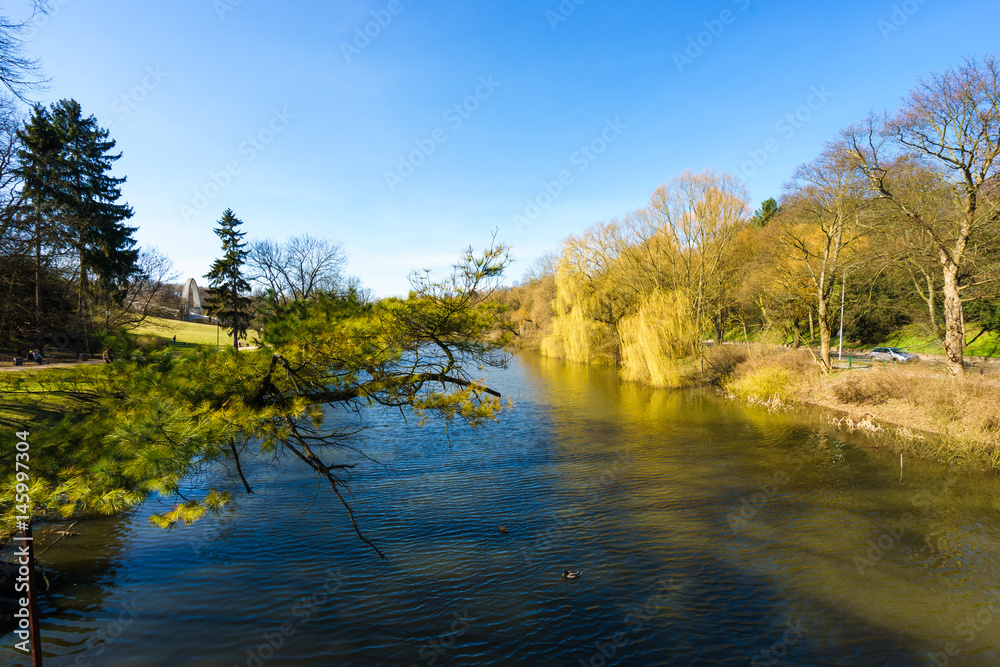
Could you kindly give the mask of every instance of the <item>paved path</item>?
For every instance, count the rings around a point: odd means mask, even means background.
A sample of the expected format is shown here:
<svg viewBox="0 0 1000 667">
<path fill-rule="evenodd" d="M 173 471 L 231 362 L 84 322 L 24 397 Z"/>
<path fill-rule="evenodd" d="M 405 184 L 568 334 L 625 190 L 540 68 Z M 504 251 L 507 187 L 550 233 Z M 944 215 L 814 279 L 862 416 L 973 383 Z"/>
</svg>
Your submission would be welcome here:
<svg viewBox="0 0 1000 667">
<path fill-rule="evenodd" d="M 64 361 L 48 362 L 40 366 L 34 362 L 24 361 L 24 365 L 20 366 L 15 366 L 8 362 L 0 362 L 5 365 L 0 365 L 0 372 L 22 371 L 24 370 L 44 368 L 64 368 L 83 365 L 97 365 L 105 363 L 101 358 L 94 358 L 85 362 L 77 361 Z M 240 352 L 258 350 L 258 346 L 246 346 L 239 348 Z"/>
<path fill-rule="evenodd" d="M 0 366 L 0 372 L 20 371 L 32 369 L 57 368 L 62 368 L 86 365 L 104 364 L 103 360 L 99 358 L 97 359 L 91 359 L 85 362 L 78 361 L 64 362 L 50 362 L 40 365 L 33 362 L 29 362 L 25 361 L 23 366 L 16 366 L 10 365 Z"/>
</svg>

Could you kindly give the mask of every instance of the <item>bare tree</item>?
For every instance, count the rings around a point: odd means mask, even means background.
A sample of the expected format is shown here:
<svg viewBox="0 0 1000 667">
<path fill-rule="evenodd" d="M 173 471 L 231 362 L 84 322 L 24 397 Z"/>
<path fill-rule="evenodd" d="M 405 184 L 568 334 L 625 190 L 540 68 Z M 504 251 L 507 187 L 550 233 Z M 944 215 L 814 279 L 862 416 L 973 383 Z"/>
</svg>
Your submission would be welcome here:
<svg viewBox="0 0 1000 667">
<path fill-rule="evenodd" d="M 523 285 L 536 280 L 540 280 L 548 276 L 554 275 L 559 258 L 558 253 L 554 252 L 548 252 L 534 260 L 525 271 L 523 276 L 519 283 Z"/>
<path fill-rule="evenodd" d="M 8 236 L 15 226 L 15 220 L 18 210 L 18 189 L 20 179 L 16 169 L 20 144 L 17 133 L 23 121 L 13 99 L 6 96 L 0 96 L 0 244 L 10 240 Z"/>
<path fill-rule="evenodd" d="M 784 198 L 785 210 L 779 215 L 781 240 L 790 251 L 789 260 L 803 266 L 813 289 L 818 317 L 822 364 L 828 372 L 832 367 L 830 351 L 831 332 L 830 321 L 830 302 L 837 280 L 850 261 L 848 252 L 865 233 L 865 225 L 862 217 L 868 193 L 866 180 L 847 144 L 831 142 L 817 159 L 798 168 Z"/>
<path fill-rule="evenodd" d="M 904 101 L 902 109 L 893 117 L 870 117 L 866 123 L 847 131 L 852 147 L 876 192 L 895 205 L 934 247 L 943 279 L 944 345 L 949 369 L 956 375 L 964 373 L 964 351 L 965 341 L 961 290 L 970 251 L 979 236 L 996 235 L 1000 212 L 995 194 L 1000 150 L 1000 63 L 993 57 L 973 59 L 919 83 Z"/>
<path fill-rule="evenodd" d="M 157 304 L 171 288 L 170 284 L 179 277 L 169 257 L 155 248 L 142 248 L 136 261 L 138 270 L 131 281 L 126 285 L 120 306 L 105 311 L 105 331 L 109 332 L 114 329 L 122 327 L 134 327 L 159 310 Z M 174 308 L 171 313 L 177 313 Z"/>
<path fill-rule="evenodd" d="M 47 82 L 41 75 L 41 70 L 37 61 L 23 56 L 24 31 L 37 17 L 49 13 L 49 0 L 34 0 L 33 5 L 33 15 L 24 22 L 16 22 L 0 15 L 0 82 L 22 102 L 28 102 L 27 95 L 44 89 Z"/>
<path fill-rule="evenodd" d="M 724 312 L 735 300 L 736 290 L 732 285 L 737 269 L 735 255 L 738 235 L 749 223 L 751 211 L 748 194 L 744 185 L 731 174 L 717 174 L 710 170 L 699 174 L 686 172 L 655 191 L 646 212 L 651 226 L 665 235 L 671 249 L 672 261 L 666 269 L 673 288 L 685 294 L 692 305 L 697 326 L 701 329 L 708 320 L 721 341 L 724 327 Z"/>
<path fill-rule="evenodd" d="M 272 291 L 279 300 L 284 301 L 307 299 L 319 293 L 344 291 L 348 286 L 342 273 L 347 261 L 342 244 L 306 235 L 291 238 L 282 244 L 269 239 L 251 242 L 247 261 L 251 281 L 265 291 Z"/>
<path fill-rule="evenodd" d="M 285 275 L 285 253 L 282 245 L 270 239 L 251 241 L 247 260 L 248 276 L 252 284 L 265 292 L 270 291 L 278 298 L 286 297 L 284 292 L 287 281 Z"/>
</svg>

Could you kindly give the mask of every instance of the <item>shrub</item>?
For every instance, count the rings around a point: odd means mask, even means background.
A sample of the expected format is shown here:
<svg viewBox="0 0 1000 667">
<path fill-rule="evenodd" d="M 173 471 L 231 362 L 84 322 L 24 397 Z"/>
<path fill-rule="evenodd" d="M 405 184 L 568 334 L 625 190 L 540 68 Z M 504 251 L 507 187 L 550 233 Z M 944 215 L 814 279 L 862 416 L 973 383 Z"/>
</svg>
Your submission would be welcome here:
<svg viewBox="0 0 1000 667">
<path fill-rule="evenodd" d="M 853 373 L 847 376 L 839 383 L 833 387 L 833 393 L 842 403 L 857 405 L 879 405 L 893 398 L 902 398 L 906 396 L 907 392 L 904 379 L 896 375 L 891 375 L 874 370 L 861 373 Z"/>
<path fill-rule="evenodd" d="M 741 375 L 727 384 L 726 387 L 731 393 L 752 403 L 777 404 L 791 402 L 794 392 L 793 374 L 787 369 L 779 366 L 762 365 Z"/>
<path fill-rule="evenodd" d="M 716 345 L 705 349 L 705 368 L 704 379 L 716 386 L 721 386 L 731 377 L 738 365 L 746 361 L 748 357 L 748 352 L 746 347 L 742 345 Z"/>
<path fill-rule="evenodd" d="M 151 335 L 139 335 L 136 340 L 136 349 L 143 354 L 148 354 L 164 347 L 165 343 L 160 337 Z"/>
</svg>

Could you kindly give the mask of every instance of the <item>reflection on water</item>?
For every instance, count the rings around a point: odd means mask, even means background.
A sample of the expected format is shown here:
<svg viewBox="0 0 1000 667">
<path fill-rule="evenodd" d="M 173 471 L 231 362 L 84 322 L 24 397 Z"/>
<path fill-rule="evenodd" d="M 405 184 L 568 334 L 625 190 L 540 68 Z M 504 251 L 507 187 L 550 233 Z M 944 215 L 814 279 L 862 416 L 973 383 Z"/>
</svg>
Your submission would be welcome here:
<svg viewBox="0 0 1000 667">
<path fill-rule="evenodd" d="M 86 522 L 42 557 L 59 575 L 43 608 L 47 665 L 373 665 L 860 664 L 999 664 L 1000 644 L 1000 546 L 996 484 L 973 473 L 909 461 L 900 482 L 898 460 L 824 424 L 818 414 L 770 413 L 717 398 L 711 390 L 666 391 L 619 383 L 613 371 L 526 356 L 489 381 L 517 403 L 503 423 L 476 431 L 441 427 L 399 423 L 398 415 L 376 413 L 364 446 L 380 463 L 359 465 L 352 485 L 359 522 L 389 558 L 384 563 L 356 538 L 325 485 L 292 460 L 279 467 L 251 463 L 256 494 L 243 497 L 224 515 L 164 533 L 144 520 L 156 508 L 144 507 L 135 516 Z M 19 665 L 11 634 L 5 639 L 0 659 Z M 562 579 L 564 569 L 584 570 L 580 579 Z"/>
</svg>

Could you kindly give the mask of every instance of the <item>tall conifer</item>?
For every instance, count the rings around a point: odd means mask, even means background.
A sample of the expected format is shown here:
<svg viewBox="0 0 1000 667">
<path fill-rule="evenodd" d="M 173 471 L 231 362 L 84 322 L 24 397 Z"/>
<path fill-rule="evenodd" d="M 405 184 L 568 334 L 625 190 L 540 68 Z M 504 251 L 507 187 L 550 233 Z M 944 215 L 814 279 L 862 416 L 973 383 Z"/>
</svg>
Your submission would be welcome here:
<svg viewBox="0 0 1000 667">
<path fill-rule="evenodd" d="M 30 117 L 18 134 L 22 146 L 18 153 L 17 176 L 22 179 L 21 204 L 16 222 L 22 235 L 28 239 L 31 247 L 34 272 L 34 326 L 37 348 L 42 349 L 44 335 L 44 315 L 42 311 L 42 296 L 43 268 L 51 252 L 59 243 L 61 236 L 58 231 L 56 219 L 61 183 L 62 142 L 52 123 L 50 115 L 44 106 L 36 104 Z"/>
<path fill-rule="evenodd" d="M 215 316 L 232 334 L 234 347 L 238 347 L 239 338 L 246 339 L 246 332 L 249 325 L 251 299 L 245 295 L 251 288 L 242 271 L 248 254 L 243 238 L 246 234 L 237 230 L 242 224 L 231 209 L 227 209 L 219 222 L 219 227 L 214 230 L 222 241 L 223 256 L 214 262 L 209 273 L 205 275 L 209 282 L 210 295 L 209 314 Z"/>
<path fill-rule="evenodd" d="M 79 104 L 74 100 L 63 100 L 52 106 L 52 121 L 61 140 L 64 172 L 59 196 L 62 221 L 73 244 L 79 267 L 79 316 L 83 324 L 89 352 L 89 329 L 92 304 L 95 300 L 109 308 L 120 300 L 124 286 L 137 270 L 136 262 L 138 254 L 132 235 L 136 229 L 123 223 L 134 215 L 130 205 L 117 203 L 121 196 L 121 186 L 127 179 L 111 177 L 109 171 L 122 154 L 111 154 L 117 142 L 110 140 L 108 131 L 98 126 L 95 116 L 84 118 Z"/>
</svg>

